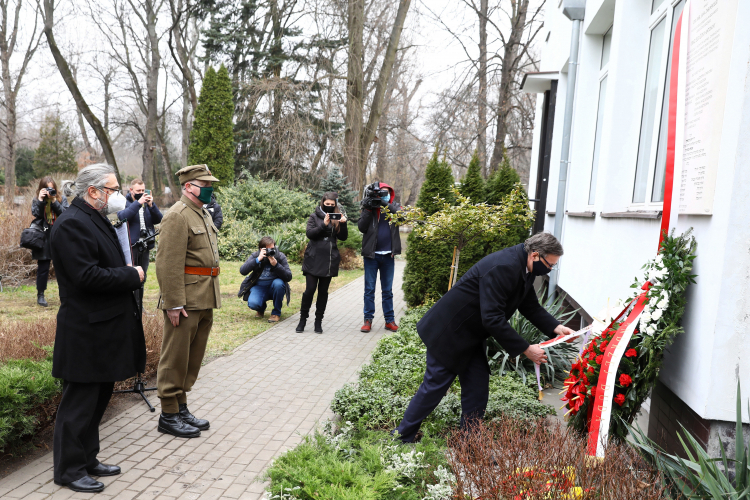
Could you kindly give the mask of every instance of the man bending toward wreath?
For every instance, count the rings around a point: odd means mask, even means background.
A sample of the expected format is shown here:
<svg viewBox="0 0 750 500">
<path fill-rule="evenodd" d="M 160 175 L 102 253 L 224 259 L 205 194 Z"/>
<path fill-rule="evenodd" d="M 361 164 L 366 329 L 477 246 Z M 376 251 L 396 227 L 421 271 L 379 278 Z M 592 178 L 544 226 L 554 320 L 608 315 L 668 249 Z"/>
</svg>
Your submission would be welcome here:
<svg viewBox="0 0 750 500">
<path fill-rule="evenodd" d="M 492 335 L 512 358 L 523 353 L 536 364 L 547 363 L 546 353 L 537 345 L 531 345 L 510 326 L 509 320 L 517 310 L 548 337 L 566 335 L 574 331 L 562 325 L 539 304 L 533 285 L 535 277 L 548 274 L 563 254 L 562 244 L 550 233 L 538 233 L 523 243 L 491 254 L 479 261 L 431 308 L 417 324 L 417 330 L 426 347 L 426 370 L 423 382 L 411 401 L 399 426 L 395 431 L 404 443 L 414 442 L 422 422 L 438 405 L 457 376 L 460 382 L 462 411 L 461 427 L 466 428 L 469 423 L 483 418 L 488 400 L 490 370 L 486 354 L 486 339 Z"/>
</svg>

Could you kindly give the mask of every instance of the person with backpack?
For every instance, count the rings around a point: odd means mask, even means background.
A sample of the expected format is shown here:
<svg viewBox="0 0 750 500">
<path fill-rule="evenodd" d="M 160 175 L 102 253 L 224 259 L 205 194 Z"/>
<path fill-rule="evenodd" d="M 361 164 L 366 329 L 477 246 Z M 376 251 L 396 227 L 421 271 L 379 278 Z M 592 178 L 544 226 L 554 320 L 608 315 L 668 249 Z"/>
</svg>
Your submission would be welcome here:
<svg viewBox="0 0 750 500">
<path fill-rule="evenodd" d="M 316 288 L 318 293 L 317 297 L 314 329 L 315 333 L 323 334 L 322 323 L 328 300 L 328 291 L 332 278 L 338 275 L 340 260 L 340 255 L 337 245 L 337 240 L 344 241 L 348 238 L 347 217 L 340 212 L 337 201 L 337 194 L 332 192 L 325 192 L 320 204 L 310 216 L 307 223 L 306 234 L 310 241 L 305 250 L 302 271 L 306 278 L 306 289 L 302 296 L 302 301 L 300 311 L 300 321 L 296 328 L 296 332 L 303 332 L 305 327 Z"/>
</svg>

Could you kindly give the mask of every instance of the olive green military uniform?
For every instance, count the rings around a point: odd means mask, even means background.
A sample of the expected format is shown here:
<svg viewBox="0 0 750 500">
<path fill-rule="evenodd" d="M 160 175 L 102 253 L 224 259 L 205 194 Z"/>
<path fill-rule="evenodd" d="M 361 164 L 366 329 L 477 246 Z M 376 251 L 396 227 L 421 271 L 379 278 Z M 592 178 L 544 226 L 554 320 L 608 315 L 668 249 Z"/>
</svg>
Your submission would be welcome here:
<svg viewBox="0 0 750 500">
<path fill-rule="evenodd" d="M 217 242 L 217 230 L 208 211 L 184 195 L 166 214 L 161 222 L 156 259 L 156 274 L 161 292 L 158 307 L 164 311 L 164 325 L 162 346 L 157 375 L 157 392 L 164 413 L 178 413 L 180 404 L 187 404 L 187 394 L 197 379 L 213 320 L 213 309 L 221 307 L 219 280 L 219 258 Z M 205 165 L 187 166 L 177 173 L 181 184 L 191 180 L 204 180 L 217 181 Z M 181 307 L 185 309 L 187 317 L 181 314 L 178 326 L 173 326 L 167 315 L 167 311 Z"/>
</svg>

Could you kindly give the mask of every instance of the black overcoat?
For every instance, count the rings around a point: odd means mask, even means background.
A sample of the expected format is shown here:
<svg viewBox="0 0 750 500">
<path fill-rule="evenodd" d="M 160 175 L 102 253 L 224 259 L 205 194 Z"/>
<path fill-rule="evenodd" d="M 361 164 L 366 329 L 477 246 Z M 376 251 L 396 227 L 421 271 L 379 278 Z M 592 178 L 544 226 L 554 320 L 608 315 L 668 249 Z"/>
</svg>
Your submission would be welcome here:
<svg viewBox="0 0 750 500">
<path fill-rule="evenodd" d="M 133 292 L 141 287 L 138 271 L 126 265 L 112 224 L 77 196 L 69 207 L 56 221 L 52 229 L 52 258 L 56 273 L 61 303 L 57 318 L 57 327 L 53 358 L 53 376 L 72 382 L 91 383 L 111 382 L 124 380 L 145 369 L 146 352 L 143 328 Z"/>
<path fill-rule="evenodd" d="M 345 241 L 348 237 L 348 230 L 347 223 L 339 223 L 339 231 L 333 236 L 334 227 L 332 222 L 327 227 L 324 222 L 325 214 L 319 205 L 308 219 L 306 227 L 306 235 L 310 240 L 305 249 L 302 267 L 303 274 L 319 277 L 334 277 L 338 276 L 340 260 L 340 255 L 337 244 L 337 240 Z"/>
<path fill-rule="evenodd" d="M 429 310 L 417 324 L 418 333 L 429 351 L 440 363 L 455 373 L 462 372 L 478 349 L 485 349 L 487 337 L 493 336 L 512 358 L 522 353 L 530 346 L 511 326 L 508 321 L 517 309 L 546 336 L 554 336 L 554 330 L 560 323 L 539 304 L 533 286 L 534 277 L 526 268 L 527 256 L 523 243 L 491 254 L 479 261 Z"/>
</svg>

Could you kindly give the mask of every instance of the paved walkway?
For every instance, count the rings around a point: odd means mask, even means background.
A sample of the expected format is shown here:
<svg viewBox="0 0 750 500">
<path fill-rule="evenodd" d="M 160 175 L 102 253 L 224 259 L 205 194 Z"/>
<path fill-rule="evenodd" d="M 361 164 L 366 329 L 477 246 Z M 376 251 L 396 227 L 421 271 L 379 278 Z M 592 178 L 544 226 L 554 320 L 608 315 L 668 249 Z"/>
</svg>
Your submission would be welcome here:
<svg viewBox="0 0 750 500">
<path fill-rule="evenodd" d="M 123 474 L 100 479 L 107 486 L 102 494 L 81 494 L 55 485 L 52 480 L 52 457 L 51 453 L 0 481 L 0 498 L 51 499 L 77 498 L 160 499 L 262 498 L 265 485 L 259 478 L 272 459 L 298 444 L 304 436 L 332 415 L 328 406 L 336 390 L 353 379 L 384 332 L 382 316 L 375 319 L 373 333 L 361 334 L 363 277 L 330 294 L 323 335 L 313 333 L 311 323 L 304 333 L 295 333 L 298 315 L 293 316 L 238 348 L 232 355 L 217 359 L 206 365 L 189 397 L 191 412 L 211 421 L 211 429 L 195 439 L 180 439 L 158 433 L 156 429 L 157 413 L 150 413 L 144 404 L 139 404 L 106 422 L 100 432 L 102 449 L 98 457 L 102 462 L 122 466 Z M 394 284 L 394 303 L 398 319 L 405 308 L 401 289 L 403 262 L 397 262 Z M 378 291 L 376 295 L 378 315 L 382 311 Z"/>
</svg>

